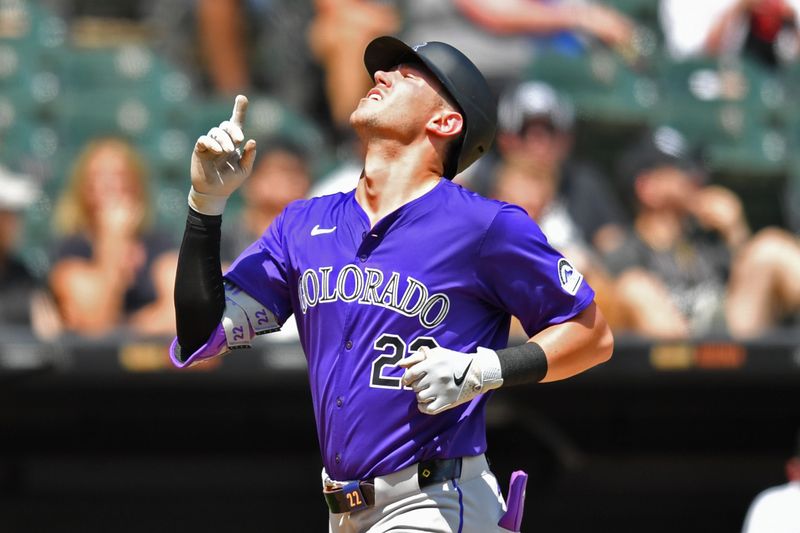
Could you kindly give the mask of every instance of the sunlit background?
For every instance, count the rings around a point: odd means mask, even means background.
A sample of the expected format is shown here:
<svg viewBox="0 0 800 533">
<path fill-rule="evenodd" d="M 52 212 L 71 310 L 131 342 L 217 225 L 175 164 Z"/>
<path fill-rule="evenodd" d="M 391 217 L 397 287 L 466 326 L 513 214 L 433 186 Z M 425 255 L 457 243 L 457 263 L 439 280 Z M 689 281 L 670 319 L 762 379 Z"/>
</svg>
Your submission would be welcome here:
<svg viewBox="0 0 800 533">
<path fill-rule="evenodd" d="M 362 64 L 364 46 L 377 35 L 394 34 L 411 43 L 440 40 L 456 45 L 480 66 L 499 101 L 499 131 L 492 153 L 455 179 L 467 189 L 522 205 L 592 285 L 617 338 L 612 361 L 566 382 L 500 391 L 490 404 L 489 456 L 502 483 L 520 467 L 531 473 L 523 532 L 630 531 L 742 531 L 749 505 L 760 491 L 787 482 L 786 462 L 800 453 L 800 151 L 800 2 L 785 0 L 609 0 L 603 4 L 562 0 L 0 0 L 0 532 L 77 531 L 324 531 L 328 525 L 318 477 L 321 468 L 302 354 L 292 322 L 254 347 L 180 374 L 170 367 L 166 349 L 175 330 L 172 297 L 176 257 L 185 220 L 191 150 L 197 137 L 229 116 L 236 93 L 250 98 L 245 134 L 260 143 L 255 175 L 229 202 L 223 225 L 223 262 L 230 263 L 291 200 L 355 188 L 360 171 L 360 149 L 348 125 L 349 113 L 372 84 Z M 515 323 L 511 343 L 523 336 Z"/>
</svg>

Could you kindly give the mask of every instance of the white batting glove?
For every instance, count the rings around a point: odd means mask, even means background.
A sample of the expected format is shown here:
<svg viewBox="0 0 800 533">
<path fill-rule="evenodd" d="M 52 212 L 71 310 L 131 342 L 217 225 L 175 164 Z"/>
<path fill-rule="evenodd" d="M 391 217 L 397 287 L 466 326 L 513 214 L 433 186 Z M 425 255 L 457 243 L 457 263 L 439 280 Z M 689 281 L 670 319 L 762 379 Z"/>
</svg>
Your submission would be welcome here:
<svg viewBox="0 0 800 533">
<path fill-rule="evenodd" d="M 476 353 L 467 354 L 439 347 L 431 349 L 424 347 L 413 355 L 401 361 L 398 366 L 406 368 L 402 381 L 404 385 L 410 386 L 417 396 L 418 408 L 424 414 L 436 414 L 469 401 L 478 395 L 501 386 L 503 382 L 499 360 L 495 351 L 484 348 L 478 348 Z"/>
<path fill-rule="evenodd" d="M 247 140 L 241 153 L 238 148 L 244 139 L 243 128 L 249 99 L 240 94 L 236 98 L 231 118 L 220 123 L 218 127 L 211 128 L 207 134 L 199 137 L 194 148 L 191 161 L 191 179 L 192 187 L 189 194 L 189 204 L 195 211 L 208 215 L 222 215 L 228 198 L 251 173 L 256 153 L 256 144 L 254 140 Z"/>
</svg>

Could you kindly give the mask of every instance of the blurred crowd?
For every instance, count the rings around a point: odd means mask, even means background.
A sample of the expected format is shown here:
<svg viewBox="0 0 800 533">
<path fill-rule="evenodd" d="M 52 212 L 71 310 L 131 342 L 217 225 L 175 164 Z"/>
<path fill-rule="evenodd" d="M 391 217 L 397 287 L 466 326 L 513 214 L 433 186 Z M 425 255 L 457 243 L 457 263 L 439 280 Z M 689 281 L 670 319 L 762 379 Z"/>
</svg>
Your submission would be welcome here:
<svg viewBox="0 0 800 533">
<path fill-rule="evenodd" d="M 791 150 L 777 178 L 766 178 L 724 153 L 716 170 L 704 138 L 682 130 L 666 107 L 651 109 L 647 120 L 597 111 L 595 100 L 560 81 L 602 76 L 608 65 L 658 77 L 660 64 L 682 65 L 692 61 L 719 67 L 689 81 L 701 91 L 735 95 L 741 81 L 727 75 L 746 62 L 767 79 L 779 78 L 790 100 L 800 47 L 797 22 L 800 0 L 630 0 L 604 3 L 564 0 L 125 0 L 28 0 L 65 23 L 68 46 L 90 49 L 135 43 L 149 47 L 187 77 L 199 99 L 225 99 L 238 93 L 267 96 L 315 125 L 327 155 L 322 159 L 318 145 L 275 133 L 260 136 L 256 169 L 240 193 L 240 203 L 225 217 L 222 261 L 228 262 L 260 235 L 289 201 L 309 196 L 354 189 L 360 173 L 360 148 L 349 130 L 348 115 L 372 85 L 361 61 L 366 44 L 377 35 L 394 34 L 411 43 L 439 40 L 451 43 L 472 57 L 487 77 L 498 98 L 498 133 L 492 152 L 455 180 L 480 194 L 521 205 L 597 291 L 597 300 L 616 333 L 659 339 L 685 339 L 709 337 L 755 338 L 796 326 L 800 317 L 800 240 L 795 226 Z M 138 142 L 121 129 L 92 137 L 67 157 L 55 178 L 44 178 L 14 157 L 0 166 L 0 327 L 27 328 L 44 341 L 68 334 L 95 337 L 123 332 L 152 336 L 171 336 L 175 330 L 172 297 L 179 231 L 172 227 L 185 213 L 182 203 L 169 207 L 178 214 L 166 219 L 157 212 L 164 182 Z M 47 268 L 32 268 L 25 260 L 28 212 L 50 198 Z M 25 0 L 0 0 L 0 41 L 12 32 Z M 566 77 L 538 75 L 552 58 L 567 65 Z M 184 149 L 185 182 L 177 185 L 188 191 L 189 142 Z M 746 197 L 756 183 L 769 192 Z M 717 171 L 728 163 L 737 179 Z M 0 143 L 9 143 L 14 132 L 4 131 Z M 712 116 L 694 116 L 697 122 L 713 122 Z M 768 214 L 751 203 L 766 202 Z M 575 72 L 578 65 L 593 72 Z"/>
</svg>

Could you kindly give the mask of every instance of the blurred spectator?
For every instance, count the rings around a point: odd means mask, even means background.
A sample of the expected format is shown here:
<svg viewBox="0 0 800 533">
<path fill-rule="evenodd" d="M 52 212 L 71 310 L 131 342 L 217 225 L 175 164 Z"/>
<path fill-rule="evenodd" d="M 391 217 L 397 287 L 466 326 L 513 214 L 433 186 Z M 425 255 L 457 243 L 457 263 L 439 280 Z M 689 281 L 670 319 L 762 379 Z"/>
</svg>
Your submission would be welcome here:
<svg viewBox="0 0 800 533">
<path fill-rule="evenodd" d="M 314 13 L 312 0 L 198 0 L 196 10 L 197 33 L 201 53 L 211 86 L 215 91 L 227 94 L 247 93 L 253 90 L 268 93 L 286 105 L 302 113 L 316 112 L 320 99 L 321 74 L 313 63 L 307 39 L 309 25 Z"/>
<path fill-rule="evenodd" d="M 582 54 L 591 42 L 598 41 L 621 51 L 631 49 L 635 32 L 634 22 L 612 8 L 593 2 L 576 2 L 560 0 L 497 0 L 489 2 L 478 0 L 412 0 L 407 3 L 404 13 L 406 24 L 404 40 L 412 43 L 432 40 L 443 41 L 454 45 L 474 61 L 498 92 L 509 81 L 519 79 L 519 73 L 531 63 L 537 49 L 545 48 L 568 54 Z"/>
<path fill-rule="evenodd" d="M 257 91 L 267 93 L 300 113 L 313 116 L 328 125 L 334 137 L 347 127 L 350 114 L 371 83 L 362 62 L 363 49 L 374 36 L 395 32 L 399 26 L 399 19 L 393 7 L 374 0 L 248 0 L 199 0 L 197 7 L 197 29 L 200 48 L 211 85 L 215 91 L 228 94 Z"/>
<path fill-rule="evenodd" d="M 796 16 L 800 9 L 800 0 L 705 0 L 698 2 L 687 0 L 660 0 L 660 18 L 667 49 L 674 59 L 680 60 L 695 56 L 721 56 L 742 54 L 771 66 L 798 58 L 799 42 Z"/>
<path fill-rule="evenodd" d="M 595 290 L 597 303 L 601 308 L 610 326 L 614 328 L 618 324 L 617 310 L 618 306 L 615 301 L 613 280 L 604 267 L 601 260 L 583 238 L 579 229 L 558 194 L 556 181 L 541 173 L 530 174 L 524 166 L 519 166 L 513 163 L 505 163 L 499 168 L 492 196 L 500 200 L 520 206 L 535 220 L 551 245 L 565 256 L 579 272 L 583 274 L 588 284 Z M 524 330 L 515 318 L 512 322 L 511 336 L 525 337 Z"/>
<path fill-rule="evenodd" d="M 743 248 L 732 271 L 728 298 L 726 302 L 726 314 L 731 335 L 741 338 L 750 338 L 762 335 L 798 313 L 800 308 L 800 242 L 796 236 L 777 228 L 766 228 L 755 235 L 751 241 Z"/>
<path fill-rule="evenodd" d="M 241 189 L 241 194 L 244 204 L 238 217 L 229 229 L 225 229 L 227 236 L 223 238 L 222 261 L 230 263 L 248 246 L 258 239 L 285 207 L 293 201 L 304 198 L 308 193 L 311 183 L 311 177 L 307 161 L 307 155 L 298 145 L 285 141 L 259 142 L 259 153 L 252 175 L 246 180 Z"/>
<path fill-rule="evenodd" d="M 623 239 L 626 216 L 608 180 L 589 164 L 575 160 L 571 153 L 573 142 L 574 112 L 571 102 L 546 83 L 528 81 L 508 89 L 501 97 L 498 110 L 498 130 L 496 146 L 501 161 L 489 159 L 472 174 L 467 185 L 485 194 L 494 187 L 485 178 L 496 179 L 499 169 L 508 166 L 514 167 L 514 172 L 524 175 L 532 184 L 537 183 L 548 191 L 544 195 L 542 190 L 528 198 L 526 202 L 538 202 L 539 206 L 529 213 L 536 219 L 541 218 L 534 214 L 547 205 L 551 214 L 546 218 L 554 219 L 556 210 L 564 214 L 560 219 L 569 221 L 569 230 L 561 223 L 562 230 L 576 234 L 574 240 L 580 240 L 603 252 L 615 249 Z M 545 231 L 549 239 L 555 238 L 553 232 Z"/>
<path fill-rule="evenodd" d="M 32 294 L 36 286 L 36 280 L 22 261 L 16 257 L 12 253 L 21 232 L 19 214 L 36 199 L 37 193 L 28 176 L 16 175 L 4 167 L 0 167 L 0 323 L 7 325 L 30 326 L 30 305 Z"/>
<path fill-rule="evenodd" d="M 246 37 L 247 20 L 244 7 L 239 0 L 198 0 L 197 11 L 198 37 L 212 86 L 215 91 L 225 94 L 235 94 L 247 91 L 252 85 L 251 74 L 249 66 L 249 43 Z"/>
<path fill-rule="evenodd" d="M 389 3 L 373 0 L 315 0 L 316 14 L 309 30 L 309 42 L 314 56 L 322 66 L 325 74 L 325 87 L 331 115 L 335 126 L 340 129 L 349 129 L 349 117 L 359 101 L 373 84 L 363 65 L 363 55 L 366 45 L 374 38 L 382 35 L 396 33 L 400 26 L 400 21 L 396 8 Z"/>
<path fill-rule="evenodd" d="M 593 246 L 612 248 L 619 246 L 624 236 L 624 217 L 622 209 L 604 178 L 588 164 L 577 162 L 570 158 L 573 138 L 574 112 L 571 102 L 549 85 L 541 82 L 527 81 L 511 87 L 502 94 L 498 107 L 498 132 L 496 142 L 499 158 L 491 159 L 475 173 L 470 175 L 474 181 L 467 184 L 485 192 L 496 198 L 523 207 L 538 224 L 552 246 L 565 256 L 595 290 L 597 301 L 612 328 L 618 323 L 612 278 L 605 269 Z M 513 322 L 512 335 L 521 333 Z M 493 182 L 478 182 L 489 176 Z"/>
<path fill-rule="evenodd" d="M 4 167 L 0 166 L 0 326 L 18 327 L 33 331 L 42 338 L 51 338 L 59 333 L 59 323 L 52 302 L 41 287 L 39 282 L 20 259 L 14 255 L 14 250 L 21 232 L 20 213 L 34 202 L 38 194 L 30 176 L 14 174 Z"/>
<path fill-rule="evenodd" d="M 743 533 L 795 533 L 800 532 L 800 433 L 798 433 L 797 445 L 793 455 L 787 462 L 785 468 L 788 483 L 770 488 L 758 494 L 749 507 L 744 524 Z"/>
<path fill-rule="evenodd" d="M 76 161 L 67 185 L 58 202 L 55 215 L 55 231 L 64 236 L 58 244 L 50 277 L 50 283 L 67 329 L 83 334 L 101 335 L 121 326 L 142 334 L 171 334 L 174 330 L 174 313 L 172 300 L 177 254 L 167 238 L 152 230 L 153 216 L 144 161 L 131 145 L 121 139 L 103 138 L 89 143 Z"/>
<path fill-rule="evenodd" d="M 618 295 L 626 328 L 656 338 L 683 338 L 725 329 L 723 304 L 732 254 L 749 238 L 749 229 L 744 217 L 741 202 L 732 192 L 719 186 L 703 186 L 700 172 L 692 167 L 685 140 L 679 132 L 670 128 L 660 128 L 629 149 L 622 158 L 621 171 L 628 181 L 636 212 L 632 230 L 624 244 L 605 258 L 612 272 L 621 274 L 618 279 Z"/>
</svg>

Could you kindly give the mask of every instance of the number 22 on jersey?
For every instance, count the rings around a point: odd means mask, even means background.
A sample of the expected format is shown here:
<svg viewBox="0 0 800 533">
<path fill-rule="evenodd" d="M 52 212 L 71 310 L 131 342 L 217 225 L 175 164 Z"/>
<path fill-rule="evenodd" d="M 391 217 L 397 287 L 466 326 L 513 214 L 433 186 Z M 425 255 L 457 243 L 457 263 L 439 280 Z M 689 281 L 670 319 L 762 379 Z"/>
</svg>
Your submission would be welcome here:
<svg viewBox="0 0 800 533">
<path fill-rule="evenodd" d="M 401 377 L 385 376 L 385 370 L 397 367 L 398 363 L 405 357 L 417 351 L 423 347 L 432 348 L 438 347 L 438 344 L 434 338 L 426 336 L 417 337 L 407 345 L 399 336 L 394 334 L 385 333 L 376 339 L 373 346 L 377 350 L 383 353 L 372 362 L 370 386 L 374 388 L 394 389 L 398 390 L 402 388 Z"/>
</svg>

